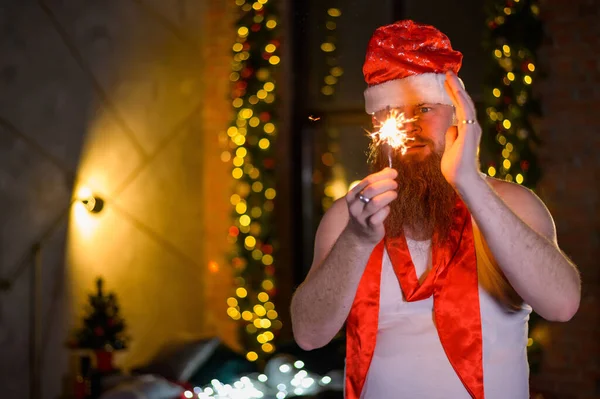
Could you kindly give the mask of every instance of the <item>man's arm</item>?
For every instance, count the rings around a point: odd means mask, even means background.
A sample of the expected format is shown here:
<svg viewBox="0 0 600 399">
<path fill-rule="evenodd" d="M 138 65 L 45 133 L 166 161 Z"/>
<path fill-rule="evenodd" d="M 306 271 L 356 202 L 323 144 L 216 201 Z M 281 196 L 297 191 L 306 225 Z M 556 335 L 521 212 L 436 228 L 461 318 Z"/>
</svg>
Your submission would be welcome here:
<svg viewBox="0 0 600 399">
<path fill-rule="evenodd" d="M 554 223 L 550 214 L 541 200 L 529 190 L 521 186 L 479 176 L 456 188 L 468 207 L 482 233 L 493 256 L 514 289 L 539 314 L 546 319 L 554 321 L 567 321 L 573 317 L 579 306 L 581 289 L 579 274 L 575 266 L 562 252 L 558 247 Z"/>
<path fill-rule="evenodd" d="M 389 203 L 397 197 L 395 178 L 398 172 L 390 169 L 386 169 L 365 179 L 343 199 L 336 201 L 321 221 L 315 240 L 315 253 L 312 267 L 305 280 L 296 291 L 291 304 L 291 312 L 293 332 L 296 341 L 301 348 L 309 350 L 321 347 L 329 343 L 341 328 L 346 320 L 352 305 L 361 278 L 373 248 L 382 239 L 385 233 L 383 223 L 389 212 Z M 372 200 L 367 204 L 360 202 L 356 197 L 359 191 Z"/>
</svg>

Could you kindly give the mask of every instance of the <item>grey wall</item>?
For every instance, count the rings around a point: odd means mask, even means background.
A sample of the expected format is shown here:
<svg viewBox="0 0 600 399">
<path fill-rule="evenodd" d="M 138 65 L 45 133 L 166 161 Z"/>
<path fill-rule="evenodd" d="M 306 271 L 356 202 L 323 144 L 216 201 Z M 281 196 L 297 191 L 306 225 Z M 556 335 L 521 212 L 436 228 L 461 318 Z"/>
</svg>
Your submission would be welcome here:
<svg viewBox="0 0 600 399">
<path fill-rule="evenodd" d="M 56 220 L 60 220 L 43 242 L 43 398 L 55 398 L 69 383 L 69 354 L 64 347 L 69 328 L 79 321 L 87 294 L 93 290 L 95 276 L 104 275 L 108 289 L 116 291 L 133 339 L 131 347 L 119 357 L 120 365 L 127 367 L 145 362 L 162 343 L 186 337 L 220 334 L 228 328 L 225 304 L 228 280 L 226 270 L 209 277 L 206 266 L 209 260 L 220 262 L 228 224 L 228 166 L 219 161 L 217 132 L 226 129 L 229 107 L 227 96 L 232 18 L 225 1 L 165 0 L 2 0 L 0 10 L 0 278 L 11 280 L 11 288 L 0 292 L 0 398 L 14 399 L 27 397 L 30 262 L 19 268 L 19 260 Z M 69 205 L 72 196 L 84 184 L 106 199 L 105 209 L 96 216 Z M 209 197 L 221 206 L 211 207 L 203 200 Z M 207 86 L 211 89 L 209 107 L 205 102 Z M 221 306 L 206 307 L 207 298 Z M 215 22 L 204 23 L 209 16 Z"/>
</svg>

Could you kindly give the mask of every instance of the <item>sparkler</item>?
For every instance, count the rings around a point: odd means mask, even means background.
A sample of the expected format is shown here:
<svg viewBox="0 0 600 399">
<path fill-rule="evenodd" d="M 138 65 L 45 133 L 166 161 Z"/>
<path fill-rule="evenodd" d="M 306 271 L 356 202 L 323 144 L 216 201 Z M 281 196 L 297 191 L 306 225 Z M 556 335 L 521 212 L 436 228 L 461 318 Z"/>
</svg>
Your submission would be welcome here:
<svg viewBox="0 0 600 399">
<path fill-rule="evenodd" d="M 415 121 L 415 118 L 407 119 L 403 113 L 396 110 L 388 110 L 388 118 L 382 123 L 374 127 L 379 129 L 369 135 L 373 141 L 372 145 L 373 149 L 383 145 L 388 145 L 388 158 L 390 169 L 392 166 L 392 150 L 400 150 L 401 154 L 404 155 L 409 147 L 406 142 L 414 140 L 413 136 L 408 138 L 407 131 L 403 126 L 407 123 Z"/>
</svg>

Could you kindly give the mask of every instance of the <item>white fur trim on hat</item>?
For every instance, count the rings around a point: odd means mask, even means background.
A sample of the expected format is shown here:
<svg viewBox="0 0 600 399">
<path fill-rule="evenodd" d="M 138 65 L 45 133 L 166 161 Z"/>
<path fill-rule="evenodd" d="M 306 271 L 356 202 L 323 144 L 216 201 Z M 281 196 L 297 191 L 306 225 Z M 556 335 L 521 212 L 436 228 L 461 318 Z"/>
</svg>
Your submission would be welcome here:
<svg viewBox="0 0 600 399">
<path fill-rule="evenodd" d="M 442 104 L 452 105 L 453 104 L 444 87 L 444 83 L 446 79 L 445 74 L 433 73 L 424 73 L 417 75 L 412 75 L 401 79 L 393 80 L 369 87 L 364 91 L 365 101 L 365 106 L 367 114 L 373 114 L 388 107 L 393 108 L 408 105 L 415 105 L 423 103 Z"/>
</svg>

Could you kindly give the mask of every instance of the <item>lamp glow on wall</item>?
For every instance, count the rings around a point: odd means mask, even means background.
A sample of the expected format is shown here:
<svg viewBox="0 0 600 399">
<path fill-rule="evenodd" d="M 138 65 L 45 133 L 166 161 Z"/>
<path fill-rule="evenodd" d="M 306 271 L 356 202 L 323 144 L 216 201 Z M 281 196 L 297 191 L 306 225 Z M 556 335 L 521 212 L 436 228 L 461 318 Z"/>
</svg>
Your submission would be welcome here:
<svg viewBox="0 0 600 399">
<path fill-rule="evenodd" d="M 92 216 L 98 213 L 104 208 L 104 200 L 95 194 L 87 187 L 82 187 L 71 201 L 66 210 L 59 216 L 42 237 L 32 247 L 28 257 L 34 258 L 31 282 L 31 295 L 29 351 L 30 363 L 30 399 L 41 399 L 42 329 L 42 251 L 44 242 L 62 222 L 64 217 L 69 214 L 72 206 L 82 234 L 90 233 L 98 220 Z"/>
</svg>

